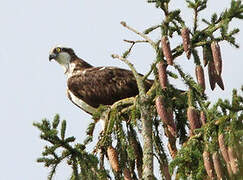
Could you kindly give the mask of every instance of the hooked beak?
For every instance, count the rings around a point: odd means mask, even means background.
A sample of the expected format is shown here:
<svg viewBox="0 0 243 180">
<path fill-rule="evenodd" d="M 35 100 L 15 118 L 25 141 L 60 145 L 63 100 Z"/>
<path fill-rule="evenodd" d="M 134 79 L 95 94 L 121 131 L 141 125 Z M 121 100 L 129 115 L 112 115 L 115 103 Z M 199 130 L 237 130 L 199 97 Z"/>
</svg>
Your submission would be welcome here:
<svg viewBox="0 0 243 180">
<path fill-rule="evenodd" d="M 53 53 L 52 52 L 49 56 L 49 61 L 51 61 L 51 60 L 56 58 L 57 56 L 57 54 Z"/>
</svg>

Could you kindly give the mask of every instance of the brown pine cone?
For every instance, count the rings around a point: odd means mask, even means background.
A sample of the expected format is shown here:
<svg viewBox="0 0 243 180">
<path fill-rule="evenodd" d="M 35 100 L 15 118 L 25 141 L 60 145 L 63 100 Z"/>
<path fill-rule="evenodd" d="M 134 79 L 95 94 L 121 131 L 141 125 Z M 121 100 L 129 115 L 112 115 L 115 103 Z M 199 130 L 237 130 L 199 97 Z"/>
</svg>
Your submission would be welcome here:
<svg viewBox="0 0 243 180">
<path fill-rule="evenodd" d="M 210 178 L 213 179 L 215 178 L 214 175 L 213 165 L 210 159 L 210 153 L 208 151 L 204 150 L 203 155 L 204 166 L 207 173 Z"/>
<path fill-rule="evenodd" d="M 160 62 L 159 62 L 157 66 L 159 78 L 159 81 L 162 89 L 166 89 L 167 87 L 167 80 L 168 82 L 166 71 L 166 66 L 162 61 Z"/>
<path fill-rule="evenodd" d="M 184 27 L 183 29 L 182 27 L 181 34 L 183 41 L 183 48 L 185 52 L 188 59 L 190 59 L 191 54 L 190 43 L 190 33 L 188 28 Z"/>
<path fill-rule="evenodd" d="M 194 129 L 199 128 L 201 127 L 199 119 L 199 116 L 197 111 L 193 106 L 189 106 L 187 110 L 187 119 L 188 117 L 190 127 L 192 132 L 193 132 Z"/>
<path fill-rule="evenodd" d="M 215 85 L 217 80 L 217 76 L 215 68 L 214 63 L 213 61 L 209 61 L 208 66 L 208 71 L 210 86 L 213 91 L 215 89 Z"/>
<path fill-rule="evenodd" d="M 173 112 L 172 108 L 168 108 L 167 111 L 168 118 L 169 120 L 169 124 L 167 124 L 168 128 L 168 129 L 173 136 L 176 137 L 177 137 L 177 130 L 176 125 L 174 121 Z"/>
<path fill-rule="evenodd" d="M 227 149 L 224 142 L 224 138 L 222 132 L 218 137 L 219 147 L 222 155 L 226 163 L 230 161 L 229 160 Z"/>
<path fill-rule="evenodd" d="M 220 47 L 217 42 L 213 41 L 211 44 L 211 48 L 213 56 L 213 58 L 215 66 L 216 71 L 219 76 L 221 76 L 222 70 L 222 61 Z"/>
<path fill-rule="evenodd" d="M 140 144 L 136 139 L 135 137 L 130 137 L 130 143 L 133 148 L 135 154 L 135 158 L 138 159 L 140 159 L 140 157 L 142 162 L 142 155 L 143 156 L 142 152 L 142 148 Z"/>
<path fill-rule="evenodd" d="M 110 164 L 112 168 L 115 172 L 117 172 L 121 169 L 119 167 L 118 156 L 116 150 L 111 146 L 110 145 L 107 149 L 107 153 Z"/>
<path fill-rule="evenodd" d="M 221 166 L 221 165 L 218 154 L 217 152 L 214 152 L 212 158 L 213 156 L 213 162 L 215 171 L 218 178 L 218 179 L 222 179 L 223 177 L 223 172 Z"/>
<path fill-rule="evenodd" d="M 165 107 L 165 103 L 163 98 L 162 96 L 158 96 L 155 101 L 155 103 L 158 115 L 159 115 L 162 122 L 167 125 L 168 124 L 170 123 L 169 117 L 167 111 Z"/>
<path fill-rule="evenodd" d="M 230 177 L 232 174 L 232 172 L 230 164 L 228 155 L 228 151 L 225 145 L 224 140 L 223 134 L 221 133 L 218 137 L 219 147 L 222 155 L 225 161 L 227 167 L 227 171 L 228 171 Z"/>
<path fill-rule="evenodd" d="M 130 137 L 129 135 L 130 139 L 130 143 L 134 150 L 135 155 L 135 159 L 138 175 L 138 176 L 141 180 L 142 176 L 142 172 L 143 158 L 143 153 L 142 148 L 140 144 L 135 137 L 131 135 Z"/>
<path fill-rule="evenodd" d="M 221 89 L 224 90 L 224 84 L 221 76 L 216 74 L 216 82 Z"/>
<path fill-rule="evenodd" d="M 169 41 L 167 37 L 168 36 L 162 36 L 161 42 L 162 48 L 163 53 L 166 58 L 166 60 L 169 65 L 173 65 L 173 58 L 171 50 Z"/>
<path fill-rule="evenodd" d="M 202 126 L 203 125 L 205 125 L 207 120 L 206 121 L 206 116 L 203 110 L 202 112 L 201 110 L 200 114 L 200 118 Z"/>
<path fill-rule="evenodd" d="M 212 59 L 212 54 L 209 44 L 208 46 L 207 44 L 203 46 L 203 63 L 204 67 L 206 67 L 209 61 L 214 59 Z"/>
<path fill-rule="evenodd" d="M 237 158 L 234 151 L 232 147 L 229 147 L 228 150 L 228 154 L 230 162 L 231 168 L 233 172 L 233 174 L 237 174 L 239 170 L 237 159 Z"/>
<path fill-rule="evenodd" d="M 204 73 L 203 69 L 201 65 L 197 65 L 195 69 L 196 76 L 198 84 L 202 87 L 204 93 L 205 89 L 205 82 Z"/>
</svg>

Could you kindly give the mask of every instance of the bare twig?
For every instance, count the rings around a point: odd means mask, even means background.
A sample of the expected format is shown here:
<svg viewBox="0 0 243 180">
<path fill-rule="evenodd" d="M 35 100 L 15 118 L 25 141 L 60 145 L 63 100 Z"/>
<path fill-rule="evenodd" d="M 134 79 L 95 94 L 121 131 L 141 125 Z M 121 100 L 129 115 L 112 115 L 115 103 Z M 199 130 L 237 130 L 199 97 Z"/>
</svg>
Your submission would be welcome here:
<svg viewBox="0 0 243 180">
<path fill-rule="evenodd" d="M 194 9 L 194 23 L 193 32 L 195 33 L 197 28 L 198 14 L 198 13 L 197 9 Z"/>
<path fill-rule="evenodd" d="M 151 67 L 148 73 L 146 73 L 143 77 L 143 81 L 145 81 L 151 73 L 152 73 L 158 62 L 159 61 L 155 61 L 151 66 Z"/>
<path fill-rule="evenodd" d="M 127 57 L 131 52 L 132 49 L 136 43 L 145 43 L 149 41 L 145 40 L 138 40 L 134 41 L 132 40 L 128 40 L 124 39 L 124 41 L 131 44 L 131 45 L 128 50 L 125 51 L 122 56 L 123 58 L 127 58 Z"/>
<path fill-rule="evenodd" d="M 132 43 L 128 50 L 124 52 L 122 56 L 123 58 L 127 58 L 129 54 L 130 54 L 133 47 L 134 47 L 135 43 Z"/>
<path fill-rule="evenodd" d="M 143 38 L 149 42 L 147 43 L 150 43 L 155 49 L 156 47 L 156 43 L 143 33 L 142 33 L 131 27 L 126 24 L 126 22 L 122 21 L 121 24 L 128 29 L 133 32 L 137 34 Z"/>
<path fill-rule="evenodd" d="M 147 43 L 149 41 L 147 40 L 138 40 L 134 41 L 132 40 L 128 40 L 124 39 L 123 41 L 129 43 L 135 44 L 136 43 Z"/>
</svg>

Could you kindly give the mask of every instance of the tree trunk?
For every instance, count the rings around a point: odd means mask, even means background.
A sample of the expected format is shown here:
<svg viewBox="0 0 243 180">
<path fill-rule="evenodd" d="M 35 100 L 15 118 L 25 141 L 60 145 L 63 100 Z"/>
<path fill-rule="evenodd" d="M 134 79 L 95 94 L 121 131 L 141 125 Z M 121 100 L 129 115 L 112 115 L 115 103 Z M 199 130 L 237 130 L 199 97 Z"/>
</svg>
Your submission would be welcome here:
<svg viewBox="0 0 243 180">
<path fill-rule="evenodd" d="M 152 132 L 152 119 L 150 111 L 150 106 L 148 102 L 149 100 L 147 96 L 146 95 L 141 97 L 140 98 L 140 103 L 139 101 L 141 114 L 142 126 L 142 134 L 144 143 L 143 148 L 143 179 L 146 180 L 152 180 L 154 176 L 153 175 L 153 151 Z"/>
</svg>

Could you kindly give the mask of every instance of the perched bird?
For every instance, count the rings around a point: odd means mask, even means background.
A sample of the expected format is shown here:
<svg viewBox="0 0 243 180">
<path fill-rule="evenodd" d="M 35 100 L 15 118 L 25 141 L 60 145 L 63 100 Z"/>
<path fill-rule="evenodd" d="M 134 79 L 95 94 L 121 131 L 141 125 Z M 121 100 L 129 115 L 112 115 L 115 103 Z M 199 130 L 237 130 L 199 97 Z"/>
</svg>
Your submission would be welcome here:
<svg viewBox="0 0 243 180">
<path fill-rule="evenodd" d="M 74 53 L 73 49 L 65 47 L 58 46 L 51 49 L 49 56 L 50 61 L 53 59 L 57 61 L 64 69 L 64 72 L 67 76 L 67 94 L 69 99 L 76 105 L 83 110 L 92 115 L 92 111 L 88 110 L 91 108 L 96 108 L 100 105 L 111 105 L 117 101 L 126 98 L 136 96 L 138 93 L 138 89 L 137 84 L 132 72 L 128 70 L 115 67 L 94 67 L 80 58 Z M 146 91 L 152 86 L 153 82 L 152 80 L 146 80 L 145 83 Z"/>
</svg>

